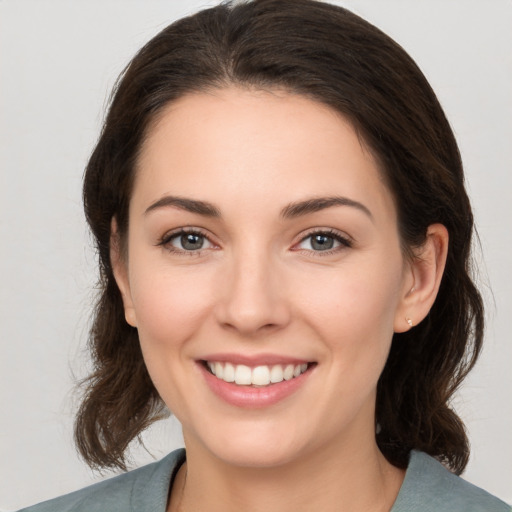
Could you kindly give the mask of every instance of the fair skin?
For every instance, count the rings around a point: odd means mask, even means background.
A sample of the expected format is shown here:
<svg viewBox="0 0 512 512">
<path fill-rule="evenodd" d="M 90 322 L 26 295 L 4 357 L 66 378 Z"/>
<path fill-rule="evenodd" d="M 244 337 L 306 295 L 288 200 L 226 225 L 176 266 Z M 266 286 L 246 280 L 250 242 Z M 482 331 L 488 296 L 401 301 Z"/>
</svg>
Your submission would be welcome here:
<svg viewBox="0 0 512 512">
<path fill-rule="evenodd" d="M 405 474 L 387 462 L 376 445 L 374 413 L 377 381 L 386 361 L 393 333 L 411 329 L 407 319 L 417 324 L 426 316 L 435 298 L 444 266 L 449 237 L 442 225 L 430 226 L 425 247 L 415 249 L 419 257 L 411 261 L 402 256 L 394 202 L 370 153 L 364 148 L 350 124 L 329 108 L 304 97 L 279 91 L 267 92 L 231 88 L 187 95 L 166 108 L 152 128 L 143 146 L 130 205 L 126 254 L 120 252 L 113 221 L 112 259 L 128 322 L 137 328 L 147 368 L 160 395 L 182 424 L 188 460 L 179 472 L 170 497 L 168 510 L 249 511 L 365 511 L 390 510 Z M 208 370 L 208 362 L 217 373 L 248 366 L 250 379 L 260 371 L 264 384 L 226 382 Z M 289 366 L 298 367 L 296 377 L 282 377 Z M 277 383 L 268 382 L 270 371 L 278 372 Z"/>
</svg>

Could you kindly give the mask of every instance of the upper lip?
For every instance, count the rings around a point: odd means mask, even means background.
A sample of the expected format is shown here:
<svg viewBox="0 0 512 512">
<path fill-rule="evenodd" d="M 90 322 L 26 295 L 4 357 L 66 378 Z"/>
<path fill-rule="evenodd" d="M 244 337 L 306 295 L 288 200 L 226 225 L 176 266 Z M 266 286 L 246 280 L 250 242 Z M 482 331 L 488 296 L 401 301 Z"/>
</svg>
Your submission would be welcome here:
<svg viewBox="0 0 512 512">
<path fill-rule="evenodd" d="M 250 367 L 254 367 L 262 365 L 268 366 L 282 364 L 280 365 L 294 364 L 294 365 L 307 363 L 311 363 L 313 361 L 307 359 L 283 355 L 265 353 L 261 354 L 247 355 L 235 353 L 213 353 L 200 358 L 201 361 L 230 363 L 234 365 L 245 365 Z"/>
</svg>

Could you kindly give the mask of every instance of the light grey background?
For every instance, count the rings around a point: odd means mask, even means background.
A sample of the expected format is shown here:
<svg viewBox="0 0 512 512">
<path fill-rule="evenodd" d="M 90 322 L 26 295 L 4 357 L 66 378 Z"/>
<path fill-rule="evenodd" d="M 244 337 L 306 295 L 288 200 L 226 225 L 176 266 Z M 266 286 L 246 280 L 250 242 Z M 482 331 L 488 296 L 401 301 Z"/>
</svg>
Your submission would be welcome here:
<svg viewBox="0 0 512 512">
<path fill-rule="evenodd" d="M 72 419 L 77 397 L 73 392 L 74 377 L 84 375 L 88 361 L 84 349 L 95 274 L 95 258 L 84 223 L 80 195 L 82 169 L 97 137 L 107 96 L 117 76 L 134 52 L 169 22 L 216 1 L 68 0 L 0 0 L 0 371 L 1 379 L 0 510 L 11 510 L 79 488 L 101 477 L 90 472 L 76 456 L 72 443 Z M 458 136 L 482 242 L 484 263 L 479 258 L 478 271 L 488 306 L 488 328 L 484 355 L 454 403 L 466 422 L 474 451 L 465 477 L 512 503 L 512 397 L 510 321 L 512 310 L 512 202 L 510 198 L 512 159 L 512 2 L 508 0 L 350 0 L 337 2 L 358 12 L 393 37 L 414 57 L 433 85 Z M 181 444 L 179 424 L 171 421 L 156 426 L 146 437 L 148 448 L 157 458 Z M 152 459 L 143 449 L 134 451 L 137 466 Z"/>
</svg>

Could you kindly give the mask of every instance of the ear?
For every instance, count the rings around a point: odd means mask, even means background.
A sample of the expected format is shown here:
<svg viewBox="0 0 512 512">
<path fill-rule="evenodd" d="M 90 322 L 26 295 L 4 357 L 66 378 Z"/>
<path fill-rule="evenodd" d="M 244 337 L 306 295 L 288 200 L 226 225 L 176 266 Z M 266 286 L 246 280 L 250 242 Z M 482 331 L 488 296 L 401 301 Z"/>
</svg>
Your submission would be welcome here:
<svg viewBox="0 0 512 512">
<path fill-rule="evenodd" d="M 117 225 L 117 221 L 114 217 L 111 223 L 110 246 L 110 258 L 115 280 L 122 296 L 125 314 L 125 318 L 128 324 L 133 327 L 137 327 L 137 323 L 134 305 L 132 299 L 127 266 L 126 255 L 122 255 L 121 243 Z"/>
<path fill-rule="evenodd" d="M 394 331 L 398 333 L 407 331 L 412 327 L 420 323 L 428 314 L 437 296 L 444 270 L 448 251 L 449 235 L 445 226 L 441 224 L 433 224 L 428 227 L 426 241 L 422 246 L 414 250 L 413 260 L 408 263 L 407 274 L 404 280 L 404 286 L 400 303 L 397 308 L 394 324 Z"/>
</svg>

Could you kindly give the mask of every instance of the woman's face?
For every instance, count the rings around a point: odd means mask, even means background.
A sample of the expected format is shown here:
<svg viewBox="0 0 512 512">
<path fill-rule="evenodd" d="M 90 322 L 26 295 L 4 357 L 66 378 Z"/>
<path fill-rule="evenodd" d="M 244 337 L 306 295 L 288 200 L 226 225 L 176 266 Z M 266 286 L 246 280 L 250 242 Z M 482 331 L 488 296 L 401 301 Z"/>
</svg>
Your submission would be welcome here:
<svg viewBox="0 0 512 512">
<path fill-rule="evenodd" d="M 374 408 L 377 382 L 388 355 L 393 332 L 407 327 L 403 299 L 412 285 L 412 274 L 401 253 L 394 203 L 369 152 L 365 150 L 350 124 L 329 108 L 304 97 L 281 92 L 258 92 L 233 88 L 186 96 L 169 106 L 150 131 L 140 158 L 130 208 L 127 258 L 115 265 L 129 323 L 137 327 L 147 368 L 161 397 L 182 423 L 187 449 L 237 465 L 265 467 L 282 464 L 318 451 L 374 443 Z"/>
</svg>

